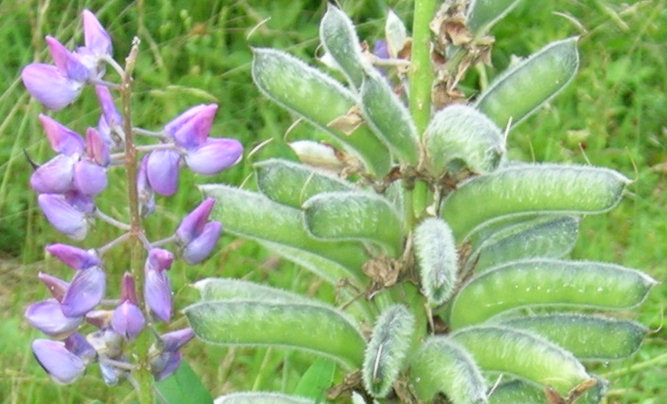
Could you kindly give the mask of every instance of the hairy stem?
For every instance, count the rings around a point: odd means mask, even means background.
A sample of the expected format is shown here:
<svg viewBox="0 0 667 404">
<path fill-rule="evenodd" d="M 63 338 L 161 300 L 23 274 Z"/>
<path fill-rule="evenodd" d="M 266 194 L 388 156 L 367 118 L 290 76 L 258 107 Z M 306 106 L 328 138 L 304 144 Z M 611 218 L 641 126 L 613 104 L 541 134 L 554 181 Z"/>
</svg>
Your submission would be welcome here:
<svg viewBox="0 0 667 404">
<path fill-rule="evenodd" d="M 412 117 L 415 123 L 419 134 L 423 134 L 429 120 L 430 115 L 431 93 L 433 74 L 430 63 L 430 39 L 429 24 L 435 12 L 435 0 L 416 0 L 414 6 L 413 31 L 413 39 L 411 61 L 411 67 L 409 71 L 410 93 L 410 109 Z"/>
</svg>

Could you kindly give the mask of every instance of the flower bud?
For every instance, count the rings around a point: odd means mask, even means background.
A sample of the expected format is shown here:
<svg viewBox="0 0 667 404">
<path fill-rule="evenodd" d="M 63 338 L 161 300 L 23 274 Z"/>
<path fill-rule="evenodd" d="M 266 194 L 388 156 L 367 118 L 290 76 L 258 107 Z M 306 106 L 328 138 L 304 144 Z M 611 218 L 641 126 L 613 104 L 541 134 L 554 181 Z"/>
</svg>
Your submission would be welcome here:
<svg viewBox="0 0 667 404">
<path fill-rule="evenodd" d="M 176 231 L 176 236 L 182 243 L 186 244 L 196 238 L 201 234 L 208 219 L 215 203 L 215 198 L 207 198 L 183 219 Z"/>
<path fill-rule="evenodd" d="M 156 248 L 153 248 L 149 253 L 145 268 L 144 296 L 151 311 L 162 321 L 167 322 L 171 319 L 172 311 L 171 285 L 166 272 L 170 267 L 173 260 L 173 256 L 169 251 Z"/>
<path fill-rule="evenodd" d="M 109 90 L 106 86 L 96 85 L 95 89 L 99 104 L 102 110 L 102 116 L 104 119 L 106 124 L 111 128 L 119 127 L 122 126 L 123 120 L 115 105 L 113 98 Z"/>
<path fill-rule="evenodd" d="M 89 158 L 100 166 L 107 167 L 110 161 L 109 148 L 107 142 L 97 130 L 93 128 L 88 128 L 86 132 L 86 137 L 85 141 L 86 145 L 86 153 Z"/>
<path fill-rule="evenodd" d="M 46 36 L 46 41 L 50 49 L 54 64 L 63 75 L 72 80 L 83 83 L 87 81 L 89 77 L 88 69 L 82 64 L 78 56 L 67 49 L 56 39 L 50 36 Z"/>
<path fill-rule="evenodd" d="M 159 194 L 165 196 L 171 196 L 178 190 L 178 181 L 180 157 L 179 153 L 173 150 L 154 150 L 148 157 L 146 170 L 148 179 L 152 189 Z"/>
<path fill-rule="evenodd" d="M 39 193 L 63 193 L 71 189 L 74 175 L 74 166 L 79 156 L 68 156 L 63 154 L 59 154 L 47 162 L 37 168 L 30 178 L 30 185 L 33 190 Z"/>
<path fill-rule="evenodd" d="M 234 139 L 222 139 L 209 139 L 199 147 L 189 151 L 186 155 L 185 160 L 189 168 L 194 172 L 206 175 L 212 175 L 217 173 L 236 164 L 242 158 L 243 148 L 241 143 Z"/>
<path fill-rule="evenodd" d="M 74 101 L 79 95 L 84 84 L 66 77 L 56 66 L 46 64 L 34 63 L 25 66 L 21 73 L 21 78 L 28 92 L 48 109 L 56 111 L 62 109 Z"/>
<path fill-rule="evenodd" d="M 38 202 L 48 221 L 59 231 L 76 240 L 82 240 L 86 237 L 88 229 L 88 224 L 86 218 L 86 214 L 80 210 L 76 208 L 68 201 L 64 195 L 56 194 L 41 194 L 38 198 Z"/>
<path fill-rule="evenodd" d="M 131 339 L 135 337 L 141 332 L 145 325 L 145 319 L 140 309 L 137 305 L 138 301 L 136 294 L 134 279 L 130 273 L 126 272 L 123 277 L 121 291 L 121 303 L 114 311 L 112 319 L 112 326 L 115 331 L 127 339 Z"/>
<path fill-rule="evenodd" d="M 208 137 L 218 106 L 215 104 L 202 104 L 193 107 L 187 110 L 171 121 L 164 127 L 164 132 L 173 138 L 178 146 L 188 149 L 197 147 L 204 143 Z"/>
<path fill-rule="evenodd" d="M 62 308 L 62 312 L 69 317 L 82 316 L 99 304 L 104 296 L 106 287 L 106 277 L 104 271 L 99 267 L 92 267 L 77 271 L 64 296 L 61 302 Z"/>
<path fill-rule="evenodd" d="M 113 49 L 111 40 L 109 35 L 92 12 L 86 8 L 82 13 L 83 17 L 83 26 L 85 47 L 93 54 L 99 57 L 104 55 L 111 56 Z"/>
<path fill-rule="evenodd" d="M 45 131 L 51 146 L 54 151 L 68 156 L 83 154 L 84 148 L 84 142 L 81 136 L 77 133 L 48 116 L 43 114 L 39 114 L 39 118 Z"/>
<path fill-rule="evenodd" d="M 172 352 L 177 351 L 194 337 L 194 333 L 192 328 L 188 327 L 183 329 L 174 331 L 161 335 L 160 339 L 163 345 L 162 347 L 163 351 Z"/>
<path fill-rule="evenodd" d="M 81 160 L 74 165 L 74 169 L 73 184 L 77 190 L 86 195 L 93 196 L 98 194 L 105 190 L 107 186 L 107 174 L 105 168 L 92 162 L 85 160 Z"/>
<path fill-rule="evenodd" d="M 54 256 L 63 263 L 71 268 L 79 270 L 89 268 L 93 266 L 101 266 L 102 263 L 98 256 L 91 250 L 85 250 L 72 246 L 64 244 L 54 244 L 46 246 L 47 252 Z"/>
<path fill-rule="evenodd" d="M 49 374 L 54 381 L 63 384 L 70 384 L 83 374 L 85 367 L 84 361 L 76 355 L 68 350 L 63 342 L 42 339 L 38 339 L 32 342 L 32 349 L 35 357 L 44 370 Z"/>
<path fill-rule="evenodd" d="M 201 262 L 209 256 L 215 247 L 222 231 L 222 226 L 220 222 L 213 221 L 206 224 L 203 230 L 199 236 L 187 244 L 183 252 L 183 259 L 190 264 L 196 264 Z"/>
<path fill-rule="evenodd" d="M 82 322 L 82 317 L 68 317 L 63 314 L 60 303 L 54 299 L 48 299 L 46 300 L 34 303 L 28 306 L 25 312 L 25 317 L 30 324 L 44 333 L 55 338 L 60 338 L 68 335 L 75 331 Z"/>
</svg>

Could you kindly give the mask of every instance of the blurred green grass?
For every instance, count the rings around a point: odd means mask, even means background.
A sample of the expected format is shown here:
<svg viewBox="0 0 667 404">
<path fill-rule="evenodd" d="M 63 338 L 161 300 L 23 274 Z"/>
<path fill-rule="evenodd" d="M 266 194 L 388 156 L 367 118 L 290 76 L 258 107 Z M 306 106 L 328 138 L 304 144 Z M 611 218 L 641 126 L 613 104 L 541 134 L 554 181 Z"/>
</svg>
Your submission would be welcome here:
<svg viewBox="0 0 667 404">
<path fill-rule="evenodd" d="M 249 78 L 250 46 L 275 46 L 312 62 L 318 44 L 317 24 L 326 2 L 301 0 L 169 1 L 160 2 L 0 0 L 0 41 L 4 48 L 0 70 L 0 317 L 3 334 L 0 343 L 0 403 L 79 403 L 100 399 L 106 402 L 129 402 L 134 398 L 128 385 L 106 388 L 95 368 L 72 387 L 55 386 L 30 354 L 30 340 L 40 336 L 23 321 L 24 306 L 47 295 L 35 282 L 38 270 L 68 277 L 67 271 L 43 254 L 43 245 L 63 238 L 47 226 L 27 185 L 30 170 L 23 153 L 25 149 L 35 161 L 44 161 L 52 156 L 36 116 L 42 108 L 28 97 L 18 78 L 21 67 L 34 60 L 48 60 L 43 35 L 52 34 L 70 46 L 81 42 L 80 11 L 86 7 L 94 11 L 113 36 L 116 58 L 122 60 L 134 35 L 141 37 L 142 47 L 137 69 L 134 118 L 137 126 L 155 129 L 192 104 L 215 101 L 221 105 L 212 134 L 239 138 L 249 151 L 268 137 L 278 140 L 263 150 L 263 156 L 281 152 L 277 146 L 293 119 L 260 95 Z M 581 68 L 573 83 L 550 104 L 514 130 L 509 137 L 510 156 L 524 160 L 587 163 L 615 168 L 635 180 L 622 204 L 607 215 L 585 218 L 575 258 L 609 261 L 640 268 L 662 281 L 667 275 L 667 87 L 667 1 L 574 0 L 533 2 L 526 0 L 492 31 L 497 38 L 490 78 L 506 66 L 512 54 L 525 56 L 552 40 L 580 34 Z M 291 391 L 295 386 L 307 355 L 273 350 L 224 349 L 195 342 L 187 348 L 186 357 L 214 394 L 246 388 Z M 186 285 L 205 276 L 242 277 L 328 298 L 333 291 L 293 265 L 278 262 L 252 243 L 224 237 L 218 252 L 203 265 L 188 267 L 179 263 L 172 272 L 177 302 L 191 301 L 196 293 Z M 613 375 L 609 403 L 667 403 L 663 380 L 667 380 L 666 335 L 661 326 L 667 290 L 660 284 L 640 309 L 639 320 L 654 330 L 638 354 L 624 362 L 598 365 L 598 373 Z M 250 174 L 250 159 L 214 178 L 183 174 L 180 185 L 184 191 L 174 198 L 157 200 L 163 207 L 147 223 L 149 233 L 157 238 L 173 230 L 184 213 L 196 205 L 201 196 L 193 184 L 209 182 L 240 183 Z M 371 41 L 380 35 L 386 4 L 380 0 L 340 2 L 359 24 L 360 35 Z M 80 131 L 97 121 L 97 107 L 92 92 L 87 90 L 77 104 L 51 116 Z M 113 183 L 100 205 L 121 217 L 125 214 L 122 172 L 113 172 Z M 404 19 L 410 18 L 411 1 L 394 0 L 387 3 Z M 100 245 L 112 236 L 102 225 L 92 233 L 86 245 Z M 120 274 L 126 266 L 121 248 L 108 266 L 111 273 Z M 477 75 L 471 74 L 465 84 L 476 88 Z M 308 128 L 301 124 L 290 136 L 307 133 Z M 110 279 L 110 293 L 119 289 Z"/>
</svg>

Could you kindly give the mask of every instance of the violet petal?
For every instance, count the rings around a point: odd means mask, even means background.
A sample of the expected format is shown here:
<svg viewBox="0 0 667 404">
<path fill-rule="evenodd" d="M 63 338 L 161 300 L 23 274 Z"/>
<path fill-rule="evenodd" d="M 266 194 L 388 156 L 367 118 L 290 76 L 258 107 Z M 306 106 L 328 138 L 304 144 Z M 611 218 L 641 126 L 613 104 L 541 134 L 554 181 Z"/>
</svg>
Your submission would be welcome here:
<svg viewBox="0 0 667 404">
<path fill-rule="evenodd" d="M 186 111 L 167 124 L 164 129 L 164 132 L 175 139 L 177 145 L 186 149 L 195 148 L 203 144 L 208 137 L 218 106 L 215 104 L 202 104 L 191 108 Z"/>
<path fill-rule="evenodd" d="M 49 299 L 34 303 L 28 306 L 25 312 L 25 316 L 28 322 L 34 327 L 46 334 L 53 337 L 58 338 L 64 337 L 75 331 L 82 322 L 82 317 L 66 317 L 62 312 L 60 303 L 54 299 Z"/>
<path fill-rule="evenodd" d="M 167 333 L 160 336 L 163 344 L 163 350 L 169 352 L 173 352 L 177 351 L 194 337 L 194 331 L 189 327 Z"/>
<path fill-rule="evenodd" d="M 217 173 L 236 164 L 242 156 L 243 148 L 240 142 L 234 139 L 229 139 L 221 138 L 219 139 L 210 139 L 196 149 L 188 151 L 185 157 L 185 160 L 189 168 L 194 172 L 205 175 L 212 175 Z"/>
<path fill-rule="evenodd" d="M 86 250 L 76 247 L 64 244 L 53 244 L 46 247 L 47 252 L 48 252 L 69 267 L 79 270 L 101 265 L 101 261 L 97 255 L 91 250 Z"/>
<path fill-rule="evenodd" d="M 85 367 L 84 361 L 76 355 L 67 350 L 64 343 L 58 341 L 54 341 L 42 339 L 35 339 L 32 344 L 32 349 L 35 357 L 44 370 L 51 376 L 54 381 L 63 384 L 70 384 L 83 374 Z"/>
<path fill-rule="evenodd" d="M 202 233 L 195 239 L 189 243 L 188 243 L 183 252 L 183 259 L 189 264 L 196 264 L 201 262 L 207 258 L 210 255 L 218 241 L 222 230 L 222 224 L 216 221 L 213 221 L 206 224 Z"/>
<path fill-rule="evenodd" d="M 59 154 L 47 162 L 38 167 L 33 173 L 30 178 L 30 185 L 33 190 L 39 193 L 64 193 L 71 189 L 72 185 L 74 170 L 74 166 L 78 158 L 75 156 L 68 156 L 63 154 Z"/>
<path fill-rule="evenodd" d="M 67 350 L 76 355 L 80 358 L 87 364 L 91 363 L 97 358 L 97 353 L 92 345 L 88 342 L 84 336 L 77 332 L 76 332 L 68 336 L 65 340 L 65 346 Z"/>
<path fill-rule="evenodd" d="M 85 195 L 94 196 L 104 191 L 107 186 L 107 174 L 105 168 L 95 163 L 85 160 L 81 160 L 74 165 L 74 184 L 75 188 Z"/>
<path fill-rule="evenodd" d="M 89 73 L 87 67 L 82 64 L 77 55 L 71 52 L 66 48 L 56 39 L 50 36 L 46 36 L 46 41 L 49 47 L 54 63 L 60 72 L 68 78 L 81 83 L 85 82 L 89 77 Z"/>
<path fill-rule="evenodd" d="M 145 325 L 145 319 L 142 312 L 136 305 L 129 301 L 123 301 L 114 311 L 111 324 L 113 329 L 127 339 L 133 339 L 142 331 Z"/>
<path fill-rule="evenodd" d="M 171 196 L 178 190 L 178 181 L 180 157 L 177 151 L 169 150 L 157 150 L 150 153 L 147 163 L 147 177 L 152 189 L 159 194 L 165 196 Z"/>
<path fill-rule="evenodd" d="M 42 272 L 38 273 L 38 277 L 47 287 L 52 295 L 59 303 L 63 298 L 69 286 L 69 283 L 61 279 Z"/>
<path fill-rule="evenodd" d="M 86 137 L 85 141 L 86 145 L 86 150 L 88 157 L 99 165 L 105 167 L 109 166 L 110 159 L 109 146 L 106 139 L 94 128 L 88 128 L 86 132 Z"/>
<path fill-rule="evenodd" d="M 84 84 L 70 79 L 60 72 L 56 66 L 38 63 L 32 63 L 23 68 L 21 74 L 21 78 L 25 86 L 29 93 L 47 108 L 55 111 L 60 110 L 74 101 L 79 95 Z"/>
<path fill-rule="evenodd" d="M 93 267 L 83 270 L 77 271 L 61 303 L 63 313 L 68 317 L 82 316 L 99 304 L 104 295 L 106 287 L 106 278 L 105 273 L 100 267 Z"/>
<path fill-rule="evenodd" d="M 144 289 L 144 295 L 147 303 L 152 312 L 162 321 L 167 322 L 171 319 L 172 311 L 172 305 L 171 286 L 166 272 L 157 270 L 147 270 L 146 275 Z"/>
<path fill-rule="evenodd" d="M 149 252 L 145 267 L 146 271 L 152 270 L 156 270 L 161 271 L 170 269 L 173 262 L 173 254 L 169 251 L 164 249 L 156 248 L 152 248 Z"/>
<path fill-rule="evenodd" d="M 84 148 L 84 142 L 81 136 L 77 133 L 48 116 L 43 114 L 39 114 L 40 121 L 45 131 L 52 148 L 55 152 L 64 154 L 70 156 L 75 154 L 79 155 L 83 154 Z"/>
<path fill-rule="evenodd" d="M 102 55 L 107 55 L 111 56 L 113 48 L 111 40 L 109 35 L 96 17 L 90 10 L 86 9 L 83 12 L 83 19 L 84 41 L 85 45 L 93 54 L 101 56 Z"/>
<path fill-rule="evenodd" d="M 180 241 L 186 244 L 188 243 L 200 235 L 209 217 L 215 203 L 215 198 L 207 198 L 183 219 L 176 231 L 176 235 Z"/>
<path fill-rule="evenodd" d="M 76 240 L 82 240 L 87 236 L 88 226 L 85 214 L 71 205 L 62 194 L 41 194 L 38 198 L 38 202 L 48 221 L 59 231 Z"/>
</svg>

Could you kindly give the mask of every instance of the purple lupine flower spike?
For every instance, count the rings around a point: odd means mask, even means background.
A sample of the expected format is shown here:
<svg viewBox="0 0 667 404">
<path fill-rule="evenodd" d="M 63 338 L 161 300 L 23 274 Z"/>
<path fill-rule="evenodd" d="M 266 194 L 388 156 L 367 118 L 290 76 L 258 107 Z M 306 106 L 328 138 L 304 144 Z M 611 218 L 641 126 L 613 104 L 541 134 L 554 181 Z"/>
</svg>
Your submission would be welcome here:
<svg viewBox="0 0 667 404">
<path fill-rule="evenodd" d="M 85 195 L 93 196 L 103 192 L 106 188 L 108 183 L 106 169 L 96 163 L 85 160 L 82 160 L 77 162 L 74 166 L 73 184 L 76 189 Z"/>
<path fill-rule="evenodd" d="M 47 162 L 37 168 L 30 178 L 30 185 L 33 190 L 39 193 L 64 193 L 71 189 L 74 175 L 74 166 L 78 158 L 75 156 L 68 156 L 63 154 L 59 154 Z"/>
<path fill-rule="evenodd" d="M 56 39 L 50 36 L 46 36 L 46 41 L 50 49 L 53 60 L 55 65 L 63 75 L 70 79 L 81 83 L 85 83 L 89 77 L 88 69 L 82 64 L 79 57 L 67 49 Z"/>
<path fill-rule="evenodd" d="M 88 224 L 86 218 L 86 214 L 71 204 L 64 195 L 56 194 L 41 194 L 38 198 L 38 202 L 48 221 L 59 231 L 76 240 L 82 240 L 86 237 L 88 230 Z"/>
<path fill-rule="evenodd" d="M 186 244 L 190 242 L 201 234 L 213 208 L 215 203 L 215 198 L 207 198 L 183 219 L 176 231 L 176 236 L 182 243 Z"/>
<path fill-rule="evenodd" d="M 111 56 L 113 49 L 111 39 L 109 35 L 96 17 L 90 10 L 86 9 L 82 12 L 83 18 L 83 26 L 85 47 L 94 55 L 99 57 L 103 55 Z"/>
<path fill-rule="evenodd" d="M 44 370 L 49 374 L 54 381 L 63 384 L 67 384 L 71 383 L 84 373 L 85 368 L 85 364 L 83 359 L 68 350 L 63 342 L 42 339 L 38 339 L 32 342 L 32 349 L 35 357 Z"/>
<path fill-rule="evenodd" d="M 146 169 L 148 179 L 152 189 L 159 194 L 165 196 L 171 196 L 178 190 L 178 182 L 180 158 L 179 153 L 173 150 L 154 150 L 148 157 Z"/>
<path fill-rule="evenodd" d="M 131 339 L 135 337 L 141 332 L 145 325 L 145 319 L 138 305 L 138 301 L 135 288 L 135 283 L 131 273 L 126 272 L 123 277 L 121 291 L 121 303 L 114 311 L 111 324 L 113 329 L 127 339 Z"/>
<path fill-rule="evenodd" d="M 84 148 L 84 142 L 81 136 L 72 130 L 46 115 L 40 113 L 39 118 L 45 131 L 52 148 L 56 152 L 70 156 L 83 154 Z"/>
<path fill-rule="evenodd" d="M 190 169 L 194 172 L 205 175 L 212 175 L 232 166 L 239 162 L 242 156 L 243 151 L 243 147 L 241 143 L 234 139 L 229 139 L 222 138 L 218 139 L 209 139 L 199 147 L 188 151 L 185 158 L 186 163 Z"/>
<path fill-rule="evenodd" d="M 187 110 L 171 121 L 164 127 L 164 132 L 173 138 L 178 146 L 188 149 L 197 147 L 203 144 L 207 139 L 216 113 L 218 108 L 217 104 L 202 104 L 193 107 Z"/>
<path fill-rule="evenodd" d="M 137 188 L 139 203 L 140 216 L 145 217 L 153 213 L 155 206 L 155 199 L 153 190 L 150 185 L 147 175 L 147 164 L 149 156 L 144 154 L 137 177 Z"/>
<path fill-rule="evenodd" d="M 197 264 L 205 260 L 210 255 L 218 241 L 222 230 L 221 222 L 213 221 L 206 224 L 201 234 L 186 246 L 183 252 L 183 259 L 190 264 Z"/>
<path fill-rule="evenodd" d="M 149 251 L 149 255 L 145 267 L 145 272 L 144 295 L 147 303 L 152 312 L 162 321 L 167 322 L 171 319 L 172 311 L 171 285 L 166 272 L 171 266 L 173 259 L 173 254 L 166 250 L 155 248 Z"/>
<path fill-rule="evenodd" d="M 56 66 L 38 63 L 33 63 L 25 66 L 21 73 L 21 78 L 28 92 L 48 109 L 57 111 L 62 109 L 74 101 L 79 95 L 83 87 L 83 83 L 71 79 L 64 75 Z"/>
<path fill-rule="evenodd" d="M 93 161 L 100 166 L 105 167 L 109 166 L 110 159 L 109 146 L 107 142 L 97 130 L 93 128 L 88 128 L 86 132 L 85 145 L 86 153 L 89 159 Z"/>
<path fill-rule="evenodd" d="M 104 296 L 106 288 L 106 276 L 104 271 L 99 267 L 96 266 L 77 271 L 64 296 L 61 302 L 63 313 L 69 317 L 82 316 L 99 304 Z"/>
<path fill-rule="evenodd" d="M 183 246 L 184 244 L 183 257 L 186 262 L 190 264 L 195 264 L 200 262 L 210 255 L 218 240 L 223 226 L 218 222 L 207 222 L 215 202 L 214 198 L 208 198 L 183 219 L 176 231 L 176 236 Z"/>
<path fill-rule="evenodd" d="M 44 333 L 55 338 L 62 338 L 74 332 L 82 322 L 83 317 L 68 317 L 64 315 L 61 309 L 61 305 L 56 299 L 48 299 L 46 300 L 34 303 L 28 306 L 25 312 L 25 317 L 30 324 Z"/>
<path fill-rule="evenodd" d="M 59 278 L 50 275 L 45 273 L 39 272 L 38 277 L 47 287 L 52 295 L 59 303 L 63 298 L 69 286 L 69 283 Z"/>
<path fill-rule="evenodd" d="M 79 270 L 101 265 L 101 261 L 97 255 L 91 250 L 85 250 L 72 246 L 64 244 L 54 244 L 46 246 L 46 249 L 49 253 L 71 268 Z"/>
</svg>

